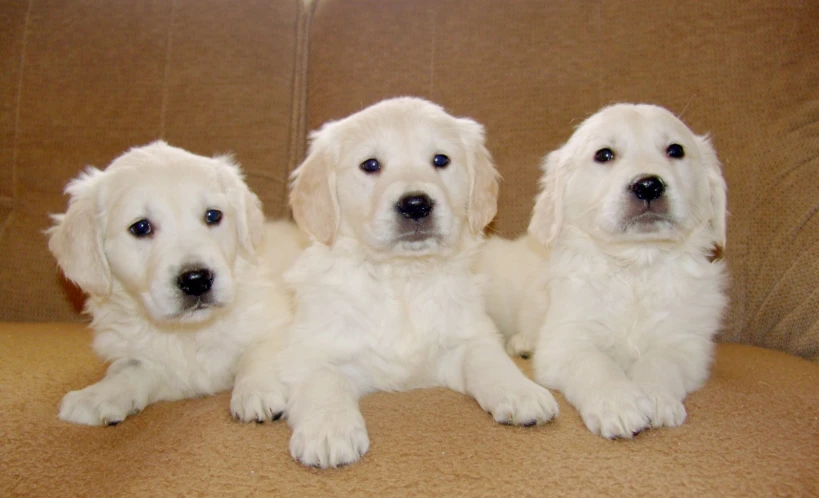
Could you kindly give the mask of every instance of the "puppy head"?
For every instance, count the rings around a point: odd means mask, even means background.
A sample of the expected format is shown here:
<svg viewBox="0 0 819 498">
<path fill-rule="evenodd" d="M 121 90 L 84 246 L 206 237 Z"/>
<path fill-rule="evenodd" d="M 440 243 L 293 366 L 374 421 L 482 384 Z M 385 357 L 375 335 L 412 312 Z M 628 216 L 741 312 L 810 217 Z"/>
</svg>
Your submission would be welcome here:
<svg viewBox="0 0 819 498">
<path fill-rule="evenodd" d="M 708 138 L 693 134 L 682 122 L 666 109 L 651 105 L 618 104 L 603 109 L 583 122 L 564 146 L 546 156 L 543 166 L 544 172 L 528 232 L 547 246 L 551 244 L 564 226 L 572 226 L 603 240 L 618 241 L 680 241 L 696 229 L 705 226 L 711 243 L 719 247 L 724 247 L 726 232 L 726 187 L 716 154 Z"/>
<path fill-rule="evenodd" d="M 253 258 L 263 230 L 263 215 L 258 198 L 250 192 L 243 180 L 239 168 L 227 157 L 207 158 L 192 154 L 159 141 L 143 147 L 132 149 L 115 160 L 103 171 L 91 168 L 67 185 L 66 192 L 70 197 L 67 213 L 54 216 L 55 225 L 47 231 L 50 249 L 67 277 L 93 296 L 106 297 L 113 292 L 121 293 L 139 304 L 151 319 L 158 322 L 198 322 L 209 318 L 214 310 L 230 306 L 234 298 L 234 268 L 239 254 L 248 259 Z"/>
<path fill-rule="evenodd" d="M 418 98 L 397 98 L 383 101 L 340 121 L 329 123 L 313 134 L 308 156 L 294 173 L 290 200 L 296 222 L 322 244 L 331 245 L 337 236 L 353 237 L 372 249 L 410 255 L 430 254 L 455 244 L 464 236 L 477 237 L 494 216 L 497 208 L 498 178 L 491 157 L 484 144 L 483 126 L 471 120 L 450 116 L 439 106 Z"/>
</svg>

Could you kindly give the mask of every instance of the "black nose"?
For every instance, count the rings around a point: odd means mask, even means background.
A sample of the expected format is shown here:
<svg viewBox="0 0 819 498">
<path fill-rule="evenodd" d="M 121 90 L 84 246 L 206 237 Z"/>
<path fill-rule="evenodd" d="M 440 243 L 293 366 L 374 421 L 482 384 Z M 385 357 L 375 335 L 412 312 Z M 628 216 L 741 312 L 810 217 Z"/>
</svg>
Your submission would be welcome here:
<svg viewBox="0 0 819 498">
<path fill-rule="evenodd" d="M 665 188 L 664 184 L 660 178 L 655 176 L 647 176 L 639 179 L 632 184 L 631 189 L 634 194 L 638 199 L 650 202 L 659 198 L 663 195 Z"/>
<path fill-rule="evenodd" d="M 400 198 L 396 206 L 398 212 L 407 218 L 410 218 L 417 221 L 418 220 L 427 217 L 432 210 L 434 205 L 433 201 L 425 194 L 419 193 L 410 193 Z"/>
<path fill-rule="evenodd" d="M 194 269 L 182 273 L 178 276 L 177 283 L 178 287 L 187 295 L 198 296 L 204 294 L 210 290 L 213 282 L 213 276 L 212 272 L 206 269 Z"/>
</svg>

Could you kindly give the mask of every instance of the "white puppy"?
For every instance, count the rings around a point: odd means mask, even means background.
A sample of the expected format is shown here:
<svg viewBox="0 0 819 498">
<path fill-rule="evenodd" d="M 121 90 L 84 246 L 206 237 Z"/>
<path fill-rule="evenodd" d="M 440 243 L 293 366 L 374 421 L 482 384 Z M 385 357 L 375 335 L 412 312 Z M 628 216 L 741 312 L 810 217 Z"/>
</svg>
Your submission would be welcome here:
<svg viewBox="0 0 819 498">
<path fill-rule="evenodd" d="M 257 339 L 282 333 L 291 316 L 289 300 L 265 262 L 255 258 L 264 245 L 282 244 L 282 259 L 294 260 L 298 252 L 290 246 L 293 227 L 283 222 L 265 227 L 260 202 L 244 183 L 239 167 L 227 157 L 203 158 L 160 141 L 128 151 L 111 163 L 105 171 L 89 168 L 65 188 L 71 199 L 66 213 L 54 216 L 55 225 L 48 230 L 49 247 L 67 277 L 89 294 L 85 309 L 92 317 L 95 351 L 111 365 L 102 380 L 82 390 L 70 392 L 62 400 L 59 415 L 62 420 L 89 425 L 115 425 L 154 402 L 211 394 L 232 387 L 238 356 Z M 283 391 L 272 407 L 279 412 L 285 410 Z M 264 252 L 273 258 L 274 249 L 267 247 Z"/>
<path fill-rule="evenodd" d="M 726 303 L 724 262 L 711 257 L 725 245 L 726 187 L 716 155 L 707 137 L 696 136 L 670 112 L 657 106 L 620 104 L 605 108 L 582 123 L 563 147 L 545 157 L 544 174 L 529 228 L 529 235 L 514 242 L 492 239 L 482 255 L 482 267 L 494 283 L 486 300 L 489 311 L 509 339 L 507 350 L 524 355 L 534 349 L 535 380 L 546 386 L 561 390 L 581 414 L 588 429 L 607 438 L 629 437 L 648 427 L 677 426 L 685 420 L 684 397 L 706 382 L 712 354 L 712 337 L 717 332 Z"/>
<path fill-rule="evenodd" d="M 333 467 L 357 461 L 368 450 L 369 440 L 357 401 L 362 394 L 379 390 L 396 391 L 442 385 L 470 395 L 500 423 L 530 425 L 549 421 L 559 410 L 550 392 L 525 377 L 504 352 L 500 336 L 483 308 L 481 283 L 473 270 L 483 230 L 496 213 L 497 175 L 483 139 L 483 127 L 472 120 L 452 117 L 438 106 L 418 98 L 400 98 L 383 101 L 340 121 L 328 123 L 314 135 L 307 160 L 295 171 L 290 200 L 297 223 L 315 239 L 286 276 L 297 296 L 290 346 L 284 357 L 282 378 L 291 391 L 287 416 L 294 432 L 290 442 L 291 455 L 308 466 Z"/>
</svg>

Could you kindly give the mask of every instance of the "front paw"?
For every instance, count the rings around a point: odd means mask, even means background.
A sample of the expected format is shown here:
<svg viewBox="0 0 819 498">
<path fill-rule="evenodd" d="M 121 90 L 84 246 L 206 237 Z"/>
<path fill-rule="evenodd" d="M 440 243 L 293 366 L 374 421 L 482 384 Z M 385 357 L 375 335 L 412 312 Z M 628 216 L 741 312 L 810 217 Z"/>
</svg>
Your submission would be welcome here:
<svg viewBox="0 0 819 498">
<path fill-rule="evenodd" d="M 80 390 L 67 393 L 63 398 L 60 405 L 59 418 L 72 423 L 95 426 L 116 425 L 125 420 L 126 416 L 138 414 L 144 406 L 140 406 L 128 393 L 118 392 L 109 387 L 100 384 L 96 384 Z"/>
<path fill-rule="evenodd" d="M 609 439 L 620 438 L 630 439 L 635 435 L 650 426 L 654 406 L 651 400 L 636 386 L 628 381 L 600 387 L 595 394 L 588 396 L 584 407 L 580 410 L 583 421 L 590 431 Z"/>
<path fill-rule="evenodd" d="M 234 387 L 231 398 L 230 410 L 234 419 L 244 422 L 255 422 L 260 423 L 279 420 L 283 416 L 286 406 L 285 387 L 277 382 L 265 382 L 261 383 L 241 382 Z"/>
<path fill-rule="evenodd" d="M 650 387 L 643 386 L 642 391 L 653 404 L 653 408 L 649 415 L 651 428 L 668 427 L 676 427 L 682 424 L 686 418 L 686 409 L 681 401 L 658 389 Z"/>
<path fill-rule="evenodd" d="M 548 390 L 528 379 L 524 379 L 524 383 L 517 388 L 505 391 L 492 406 L 486 407 L 496 422 L 508 425 L 533 426 L 548 422 L 559 414 L 559 405 Z"/>
<path fill-rule="evenodd" d="M 518 333 L 509 339 L 506 344 L 506 350 L 507 354 L 524 358 L 528 358 L 531 356 L 533 349 L 526 337 L 523 333 Z"/>
<path fill-rule="evenodd" d="M 305 465 L 324 468 L 338 467 L 356 462 L 365 454 L 369 446 L 369 441 L 363 418 L 358 410 L 346 409 L 324 410 L 312 414 L 304 420 L 294 424 L 292 436 L 290 442 L 290 452 L 292 457 Z"/>
</svg>

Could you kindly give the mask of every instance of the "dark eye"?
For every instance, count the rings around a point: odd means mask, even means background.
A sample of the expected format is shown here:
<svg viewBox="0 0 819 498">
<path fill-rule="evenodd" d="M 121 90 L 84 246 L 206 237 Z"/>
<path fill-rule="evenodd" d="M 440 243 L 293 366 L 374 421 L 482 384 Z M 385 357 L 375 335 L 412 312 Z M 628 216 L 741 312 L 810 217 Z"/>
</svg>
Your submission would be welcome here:
<svg viewBox="0 0 819 498">
<path fill-rule="evenodd" d="M 685 155 L 684 147 L 678 144 L 674 143 L 669 145 L 666 152 L 667 156 L 672 158 L 679 159 L 683 158 Z"/>
<path fill-rule="evenodd" d="M 447 156 L 442 154 L 438 154 L 433 157 L 432 164 L 437 168 L 445 168 L 450 162 L 450 158 Z"/>
<path fill-rule="evenodd" d="M 596 152 L 594 156 L 594 160 L 599 163 L 604 163 L 609 162 L 615 159 L 615 154 L 611 149 L 607 148 L 602 148 Z"/>
<path fill-rule="evenodd" d="M 369 174 L 380 172 L 381 166 L 378 160 L 374 158 L 371 158 L 366 160 L 360 164 L 360 169 Z"/>
<path fill-rule="evenodd" d="M 145 237 L 153 233 L 153 230 L 150 221 L 146 219 L 143 219 L 136 222 L 129 227 L 129 231 L 135 236 L 139 238 Z"/>
<path fill-rule="evenodd" d="M 222 218 L 222 212 L 218 210 L 208 210 L 205 214 L 205 222 L 209 225 L 218 225 Z"/>
</svg>

